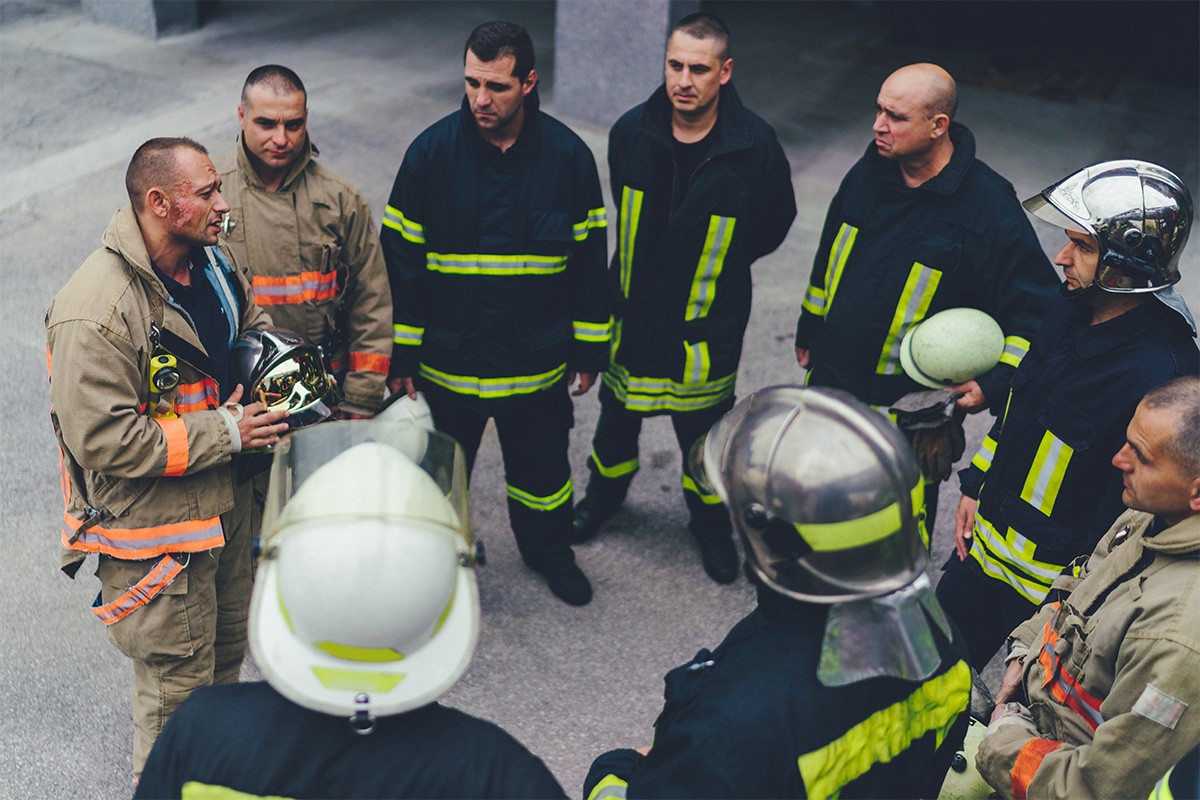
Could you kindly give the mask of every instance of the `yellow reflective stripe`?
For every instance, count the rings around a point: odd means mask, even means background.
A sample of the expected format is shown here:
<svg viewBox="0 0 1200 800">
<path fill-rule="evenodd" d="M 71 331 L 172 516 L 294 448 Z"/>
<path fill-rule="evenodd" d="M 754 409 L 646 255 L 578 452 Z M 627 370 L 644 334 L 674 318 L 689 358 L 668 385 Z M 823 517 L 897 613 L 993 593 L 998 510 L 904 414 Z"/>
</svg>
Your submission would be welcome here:
<svg viewBox="0 0 1200 800">
<path fill-rule="evenodd" d="M 316 648 L 335 657 L 347 660 L 367 662 L 391 662 L 401 660 L 405 658 L 404 654 L 391 648 L 366 648 L 340 644 L 335 642 L 321 642 L 313 644 Z"/>
<path fill-rule="evenodd" d="M 970 553 L 987 576 L 1007 584 L 1033 604 L 1041 604 L 1054 580 L 1063 570 L 1064 566 L 1034 559 L 1037 545 L 1010 527 L 1006 536 L 1000 536 L 992 524 L 977 512 L 974 524 Z"/>
<path fill-rule="evenodd" d="M 875 713 L 834 741 L 817 750 L 800 756 L 797 763 L 809 798 L 836 798 L 841 788 L 865 774 L 877 764 L 887 763 L 902 753 L 915 741 L 934 731 L 938 747 L 968 705 L 970 693 L 970 669 L 964 661 L 958 661 L 946 672 L 924 683 L 905 699 Z"/>
<path fill-rule="evenodd" d="M 552 370 L 537 375 L 487 378 L 455 375 L 437 370 L 422 362 L 419 367 L 419 374 L 436 384 L 456 393 L 490 399 L 533 393 L 552 386 L 566 374 L 566 364 L 561 365 Z"/>
<path fill-rule="evenodd" d="M 812 314 L 823 317 L 826 309 L 826 291 L 809 283 L 802 301 L 802 308 L 806 311 Z"/>
<path fill-rule="evenodd" d="M 1027 353 L 1030 347 L 1030 341 L 1022 337 L 1014 335 L 1005 337 L 1005 345 L 1000 358 L 998 362 L 1015 367 L 1019 366 L 1021 361 Z"/>
<path fill-rule="evenodd" d="M 181 788 L 181 800 L 292 800 L 294 799 L 275 795 L 258 795 L 243 792 L 226 787 L 202 783 L 197 781 L 186 781 Z"/>
<path fill-rule="evenodd" d="M 1021 493 L 1021 498 L 1048 516 L 1052 513 L 1062 482 L 1063 477 L 1074 451 L 1071 447 L 1053 435 L 1050 431 L 1045 431 L 1043 437 Z"/>
<path fill-rule="evenodd" d="M 997 443 L 989 434 L 985 436 L 980 447 L 971 460 L 971 464 L 986 473 L 989 469 L 993 460 Z"/>
<path fill-rule="evenodd" d="M 826 269 L 825 280 L 824 311 L 827 315 L 835 296 L 843 272 L 856 238 L 858 229 L 843 222 L 831 248 Z"/>
<path fill-rule="evenodd" d="M 899 374 L 903 371 L 900 362 L 900 347 L 904 334 L 915 324 L 923 319 L 938 287 L 942 275 L 941 271 L 929 268 L 914 261 L 898 304 L 876 368 L 876 373 L 884 375 Z"/>
<path fill-rule="evenodd" d="M 723 268 L 723 263 L 729 248 L 737 218 L 711 215 L 704 245 L 696 269 L 685 314 L 685 320 L 690 321 L 706 317 L 714 301 L 717 281 Z"/>
<path fill-rule="evenodd" d="M 511 485 L 507 485 L 507 494 L 508 498 L 516 501 L 535 511 L 551 511 L 570 501 L 573 491 L 572 479 L 568 478 L 566 484 L 560 489 L 550 495 L 540 496 L 527 492 Z"/>
<path fill-rule="evenodd" d="M 417 346 L 422 345 L 424 328 L 396 323 L 393 326 L 393 338 L 394 344 L 402 345 Z"/>
<path fill-rule="evenodd" d="M 896 502 L 870 514 L 856 519 L 833 523 L 793 524 L 799 535 L 815 552 L 835 552 L 863 546 L 885 539 L 900 530 L 902 523 L 900 502 Z M 924 482 L 919 480 L 910 493 L 910 512 L 916 514 L 924 507 Z"/>
<path fill-rule="evenodd" d="M 601 475 L 607 478 L 617 478 L 634 473 L 639 469 L 639 461 L 637 457 L 611 466 L 607 466 L 602 463 L 594 448 L 593 449 L 590 456 L 592 464 Z"/>
<path fill-rule="evenodd" d="M 599 780 L 586 800 L 607 800 L 611 798 L 623 800 L 627 795 L 628 782 L 614 775 L 610 774 Z"/>
<path fill-rule="evenodd" d="M 426 267 L 428 271 L 446 274 L 511 276 L 520 275 L 548 275 L 563 272 L 566 268 L 567 256 L 549 256 L 528 254 L 506 255 L 484 254 L 446 254 L 429 252 L 426 259 Z"/>
<path fill-rule="evenodd" d="M 689 491 L 697 495 L 702 502 L 707 505 L 719 505 L 721 501 L 720 497 L 714 494 L 706 493 L 696 483 L 692 477 L 685 472 L 681 473 L 681 483 L 684 491 Z"/>
<path fill-rule="evenodd" d="M 424 232 L 424 226 L 409 219 L 399 209 L 387 204 L 382 224 L 399 232 L 403 238 L 412 243 L 422 245 L 426 243 Z"/>
<path fill-rule="evenodd" d="M 588 215 L 583 221 L 573 225 L 573 234 L 575 241 L 585 241 L 591 229 L 607 227 L 606 210 L 603 207 L 589 210 Z"/>
<path fill-rule="evenodd" d="M 1149 800 L 1174 800 L 1174 796 L 1169 784 L 1171 777 L 1176 765 L 1173 765 L 1160 780 L 1156 783 L 1149 796 Z"/>
<path fill-rule="evenodd" d="M 627 409 L 642 412 L 671 411 L 689 411 L 711 407 L 732 396 L 737 374 L 732 374 L 716 380 L 695 384 L 682 383 L 666 378 L 632 377 L 624 367 L 614 362 L 603 375 L 602 379 L 604 383 Z"/>
<path fill-rule="evenodd" d="M 579 341 L 592 342 L 606 342 L 610 340 L 612 335 L 612 322 L 611 317 L 608 321 L 600 323 L 572 320 L 574 338 Z"/>
<path fill-rule="evenodd" d="M 321 684 L 329 689 L 349 691 L 384 692 L 390 691 L 406 677 L 406 673 L 376 672 L 324 667 L 314 665 L 310 667 Z"/>
<path fill-rule="evenodd" d="M 624 297 L 628 298 L 634 250 L 645 192 L 624 185 L 622 189 L 621 204 L 619 212 L 618 241 L 620 276 L 620 284 Z"/>
<path fill-rule="evenodd" d="M 707 342 L 690 343 L 685 340 L 685 362 L 683 378 L 685 384 L 702 384 L 707 380 L 711 366 L 711 362 Z"/>
</svg>

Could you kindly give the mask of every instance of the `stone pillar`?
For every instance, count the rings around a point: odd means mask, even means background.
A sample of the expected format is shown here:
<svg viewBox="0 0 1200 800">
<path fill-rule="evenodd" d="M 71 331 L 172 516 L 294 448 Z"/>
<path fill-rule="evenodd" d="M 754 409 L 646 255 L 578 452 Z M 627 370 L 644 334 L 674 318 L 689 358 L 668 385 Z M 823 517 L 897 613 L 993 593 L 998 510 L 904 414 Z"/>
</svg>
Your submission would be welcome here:
<svg viewBox="0 0 1200 800">
<path fill-rule="evenodd" d="M 625 111 L 646 99 L 662 81 L 666 37 L 672 24 L 680 18 L 699 9 L 699 0 L 558 0 L 556 4 L 553 108 L 563 115 L 605 127 L 610 126 Z"/>
<path fill-rule="evenodd" d="M 93 21 L 117 27 L 152 38 L 170 34 L 181 33 L 196 29 L 199 23 L 198 0 L 82 0 L 82 7 L 88 18 Z"/>
</svg>

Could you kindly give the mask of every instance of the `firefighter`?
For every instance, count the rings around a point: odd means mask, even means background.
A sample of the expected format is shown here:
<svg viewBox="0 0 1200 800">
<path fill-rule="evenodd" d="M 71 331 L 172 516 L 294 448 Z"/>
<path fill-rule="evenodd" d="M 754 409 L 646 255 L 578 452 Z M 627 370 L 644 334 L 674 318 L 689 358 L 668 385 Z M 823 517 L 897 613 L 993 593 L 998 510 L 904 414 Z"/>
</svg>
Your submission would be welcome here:
<svg viewBox="0 0 1200 800">
<path fill-rule="evenodd" d="M 935 797 L 966 729 L 972 677 L 925 575 L 926 551 L 917 527 L 924 484 L 904 435 L 879 414 L 840 391 L 774 386 L 754 393 L 719 420 L 697 447 L 692 468 L 728 506 L 747 553 L 748 572 L 757 589 L 758 605 L 713 651 L 701 650 L 690 662 L 666 674 L 665 704 L 656 721 L 652 748 L 613 750 L 595 759 L 584 785 L 585 797 Z"/>
<path fill-rule="evenodd" d="M 1005 641 L 1009 631 L 1033 614 L 1064 567 L 1094 549 L 1100 534 L 1122 509 L 1122 475 L 1110 463 L 1139 400 L 1149 389 L 1172 378 L 1200 372 L 1194 324 L 1183 297 L 1173 288 L 1180 276 L 1178 265 L 1194 217 L 1190 193 L 1175 174 L 1149 162 L 1126 160 L 1101 163 L 1076 172 L 1024 202 L 1029 212 L 1063 229 L 1068 240 L 1054 259 L 1064 272 L 1061 293 L 1013 379 L 1003 410 L 967 468 L 960 472 L 962 494 L 955 520 L 956 551 L 948 559 L 937 592 L 943 606 L 965 635 L 972 666 L 981 671 Z"/>
<path fill-rule="evenodd" d="M 1195 790 L 1195 749 L 1200 743 L 1200 639 L 1196 622 L 1200 609 L 1200 376 L 1181 377 L 1151 390 L 1139 404 L 1112 463 L 1122 476 L 1122 502 L 1130 509 L 1116 519 L 1089 557 L 1082 556 L 1054 583 L 1051 601 L 1012 632 L 1008 666 L 988 729 L 975 759 L 981 773 L 1004 798 L 1146 797 L 1169 769 L 1191 752 L 1190 764 L 1182 764 L 1181 777 L 1191 768 L 1191 790 Z"/>
<path fill-rule="evenodd" d="M 125 176 L 130 202 L 113 216 L 101 243 L 55 297 L 46 315 L 52 421 L 61 453 L 66 507 L 61 527 L 62 570 L 73 578 L 89 553 L 97 553 L 101 590 L 91 611 L 105 624 L 108 638 L 133 664 L 133 772 L 136 779 L 159 732 L 176 707 L 198 686 L 237 682 L 246 646 L 246 615 L 250 592 L 250 485 L 236 482 L 230 460 L 242 450 L 273 445 L 288 426 L 286 408 L 266 412 L 262 402 L 239 403 L 248 387 L 231 385 L 229 358 L 240 331 L 268 326 L 271 320 L 252 300 L 248 279 L 218 245 L 221 217 L 228 209 L 217 173 L 203 147 L 188 138 L 160 138 L 147 141 L 134 153 Z"/>
<path fill-rule="evenodd" d="M 405 422 L 332 422 L 290 434 L 275 455 L 264 523 L 264 547 L 253 594 L 250 624 L 251 651 L 266 680 L 200 691 L 176 713 L 151 754 L 135 797 L 476 797 L 565 797 L 563 790 L 542 761 L 497 726 L 436 702 L 468 668 L 479 636 L 480 612 L 475 570 L 481 552 L 471 537 L 462 450 L 448 437 Z"/>
<path fill-rule="evenodd" d="M 805 385 L 839 388 L 874 406 L 887 407 L 920 386 L 902 370 L 901 345 L 908 328 L 945 309 L 967 306 L 983 310 L 1000 324 L 1006 340 L 1003 356 L 989 372 L 955 386 L 962 395 L 956 403 L 966 413 L 1002 403 L 1011 380 L 1052 298 L 1056 280 L 1010 183 L 977 158 L 974 135 L 955 119 L 958 92 L 953 77 L 936 64 L 920 63 L 899 68 L 884 81 L 877 98 L 872 143 L 845 177 L 830 204 L 796 327 L 795 352 L 799 365 L 807 370 Z M 950 475 L 950 469 L 927 475 L 927 528 L 932 534 L 940 482 Z M 934 448 L 946 447 L 939 439 L 929 438 L 920 444 Z M 941 461 L 918 451 L 925 464 Z"/>
<path fill-rule="evenodd" d="M 601 410 L 590 453 L 588 491 L 573 512 L 575 542 L 587 541 L 618 510 L 639 467 L 638 440 L 644 418 L 668 414 L 680 448 L 682 491 L 705 571 L 715 582 L 729 583 L 738 576 L 737 553 L 727 515 L 716 496 L 701 491 L 686 466 L 688 449 L 734 402 L 736 375 L 751 304 L 751 263 L 780 246 L 796 214 L 789 164 L 770 126 L 743 105 L 733 85 L 729 30 L 715 15 L 698 12 L 677 22 L 667 42 L 663 84 L 648 100 L 625 113 L 610 131 L 608 156 L 613 197 L 619 208 L 618 244 L 610 270 L 610 295 L 614 297 L 615 317 L 611 364 L 600 389 Z"/>
<path fill-rule="evenodd" d="M 307 130 L 307 92 L 297 73 L 282 65 L 263 65 L 247 76 L 236 112 L 240 128 L 233 150 L 215 159 L 230 207 L 225 225 L 225 241 L 240 262 L 251 270 L 255 301 L 269 311 L 275 324 L 319 346 L 344 395 L 336 413 L 341 418 L 370 417 L 383 402 L 391 348 L 391 294 L 379 239 L 367 200 L 350 182 L 317 160 L 319 153 Z"/>
<path fill-rule="evenodd" d="M 523 561 L 544 578 L 554 595 L 575 607 L 590 602 L 593 590 L 571 550 L 572 481 L 568 459 L 569 433 L 574 421 L 569 387 L 578 380 L 575 396 L 587 392 L 606 365 L 611 326 L 605 297 L 606 217 L 594 157 L 574 132 L 539 109 L 534 47 L 524 27 L 496 20 L 476 27 L 464 46 L 464 97 L 461 108 L 421 133 L 408 149 L 396 177 L 383 222 L 382 242 L 393 289 L 394 339 L 390 383 L 393 393 L 425 394 L 437 428 L 460 441 L 472 466 L 488 419 L 494 420 L 504 461 L 509 517 Z"/>
</svg>

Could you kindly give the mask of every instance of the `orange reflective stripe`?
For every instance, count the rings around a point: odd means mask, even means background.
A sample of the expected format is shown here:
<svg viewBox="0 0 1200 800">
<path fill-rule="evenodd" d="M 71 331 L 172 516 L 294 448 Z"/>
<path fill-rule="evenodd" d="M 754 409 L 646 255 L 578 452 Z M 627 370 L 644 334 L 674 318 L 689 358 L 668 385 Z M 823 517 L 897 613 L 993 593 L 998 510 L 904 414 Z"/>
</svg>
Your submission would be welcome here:
<svg viewBox="0 0 1200 800">
<path fill-rule="evenodd" d="M 51 350 L 48 344 L 46 347 L 46 357 L 47 375 L 49 379 L 51 376 L 51 369 L 52 359 Z"/>
<path fill-rule="evenodd" d="M 1052 697 L 1060 703 L 1075 711 L 1094 732 L 1105 721 L 1100 711 L 1102 700 L 1088 693 L 1068 671 L 1062 667 L 1061 659 L 1055 649 L 1059 637 L 1052 627 L 1052 623 L 1048 622 L 1044 630 L 1041 650 L 1038 655 L 1038 660 L 1044 670 L 1042 686 L 1048 686 Z"/>
<path fill-rule="evenodd" d="M 179 414 L 216 409 L 219 405 L 217 384 L 214 379 L 206 376 L 199 381 L 180 385 L 173 406 L 175 412 Z"/>
<path fill-rule="evenodd" d="M 372 353 L 351 351 L 349 355 L 350 371 L 365 371 L 387 375 L 390 365 L 390 356 Z"/>
<path fill-rule="evenodd" d="M 335 298 L 338 290 L 336 272 L 305 271 L 299 274 L 281 277 L 253 276 L 252 285 L 255 301 L 262 306 L 282 304 L 297 304 L 305 302 L 328 300 Z"/>
<path fill-rule="evenodd" d="M 1062 747 L 1062 742 L 1043 738 L 1035 738 L 1027 742 L 1021 749 L 1015 762 L 1012 774 L 1012 794 L 1015 800 L 1025 800 L 1028 786 L 1046 755 Z"/>
<path fill-rule="evenodd" d="M 138 608 L 148 603 L 164 590 L 179 574 L 185 566 L 168 555 L 160 560 L 141 581 L 109 603 L 92 609 L 93 613 L 107 625 L 117 622 Z"/>
<path fill-rule="evenodd" d="M 151 558 L 174 552 L 199 552 L 222 546 L 224 542 L 223 531 L 219 517 L 171 523 L 153 527 L 124 529 L 107 527 L 97 524 L 80 533 L 76 542 L 69 541 L 82 522 L 65 512 L 61 543 L 69 549 L 100 553 L 127 560 Z"/>
<path fill-rule="evenodd" d="M 166 438 L 167 448 L 167 463 L 163 475 L 169 477 L 176 477 L 184 474 L 187 468 L 189 455 L 188 440 L 186 425 L 182 419 L 155 417 L 154 421 L 161 427 Z"/>
</svg>

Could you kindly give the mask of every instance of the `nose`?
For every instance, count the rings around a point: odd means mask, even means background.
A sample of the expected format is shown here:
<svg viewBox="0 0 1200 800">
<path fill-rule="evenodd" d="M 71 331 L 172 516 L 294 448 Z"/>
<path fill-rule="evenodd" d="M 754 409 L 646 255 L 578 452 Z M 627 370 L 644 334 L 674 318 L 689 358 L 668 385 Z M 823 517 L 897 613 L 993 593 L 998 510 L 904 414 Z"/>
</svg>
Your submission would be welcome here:
<svg viewBox="0 0 1200 800">
<path fill-rule="evenodd" d="M 287 138 L 286 129 L 281 125 L 273 131 L 272 139 L 272 143 L 281 147 L 287 145 Z"/>
<path fill-rule="evenodd" d="M 1073 266 L 1072 249 L 1072 244 L 1069 242 L 1059 250 L 1054 259 L 1055 264 L 1062 267 Z"/>
<path fill-rule="evenodd" d="M 881 111 L 877 111 L 875 115 L 874 122 L 872 128 L 873 132 L 878 133 L 885 133 L 887 130 L 886 123 L 886 115 Z"/>
<path fill-rule="evenodd" d="M 486 89 L 481 87 L 477 92 L 476 97 L 476 106 L 485 108 L 491 105 L 491 98 L 490 94 Z"/>
<path fill-rule="evenodd" d="M 1123 473 L 1128 472 L 1131 463 L 1130 456 L 1130 446 L 1126 444 L 1112 457 L 1111 464 Z"/>
<path fill-rule="evenodd" d="M 220 191 L 214 192 L 214 201 L 213 210 L 218 213 L 224 214 L 230 211 L 231 207 L 224 198 Z"/>
</svg>

